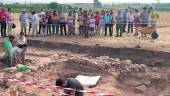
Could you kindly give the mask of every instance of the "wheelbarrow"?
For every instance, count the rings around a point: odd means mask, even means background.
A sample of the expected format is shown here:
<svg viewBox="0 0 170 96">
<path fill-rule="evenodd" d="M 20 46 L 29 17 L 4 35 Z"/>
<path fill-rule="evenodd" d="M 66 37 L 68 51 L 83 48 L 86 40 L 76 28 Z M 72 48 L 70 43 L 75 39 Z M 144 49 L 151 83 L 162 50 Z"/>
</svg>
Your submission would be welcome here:
<svg viewBox="0 0 170 96">
<path fill-rule="evenodd" d="M 154 28 L 150 27 L 145 27 L 147 28 L 140 28 L 139 31 L 140 32 L 142 33 L 151 35 L 152 40 L 153 39 L 157 39 L 159 36 L 157 32 L 156 32 Z"/>
</svg>

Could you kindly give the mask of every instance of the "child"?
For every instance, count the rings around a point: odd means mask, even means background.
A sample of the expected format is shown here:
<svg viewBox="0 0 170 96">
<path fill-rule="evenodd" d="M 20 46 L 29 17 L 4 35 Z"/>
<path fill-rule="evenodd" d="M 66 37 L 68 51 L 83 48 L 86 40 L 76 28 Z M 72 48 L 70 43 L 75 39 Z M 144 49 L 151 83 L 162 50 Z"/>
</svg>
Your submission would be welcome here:
<svg viewBox="0 0 170 96">
<path fill-rule="evenodd" d="M 34 36 L 34 35 L 37 30 L 38 21 L 36 15 L 35 16 L 35 11 L 33 11 L 31 16 L 31 20 L 32 30 L 32 36 Z"/>
<path fill-rule="evenodd" d="M 134 24 L 136 31 L 134 35 L 134 36 L 138 36 L 138 32 L 140 27 L 140 23 L 139 10 L 135 10 L 134 19 Z"/>
<path fill-rule="evenodd" d="M 98 35 L 99 33 L 99 26 L 100 16 L 98 11 L 96 12 L 95 21 L 96 21 L 95 24 L 95 29 L 96 31 Z"/>
<path fill-rule="evenodd" d="M 79 35 L 82 35 L 83 29 L 83 14 L 82 12 L 79 16 L 78 20 L 79 24 Z"/>
<path fill-rule="evenodd" d="M 104 20 L 105 12 L 106 11 L 102 10 L 100 15 L 99 28 L 99 34 L 101 32 L 102 34 L 104 32 L 105 28 L 105 21 Z M 102 32 L 101 31 L 102 29 Z"/>
<path fill-rule="evenodd" d="M 95 33 L 95 31 L 94 33 L 95 27 L 95 19 L 93 14 L 92 13 L 90 20 L 90 31 L 92 35 L 93 37 Z"/>
<path fill-rule="evenodd" d="M 69 12 L 69 14 L 67 18 L 68 26 L 68 31 L 69 35 L 75 35 L 75 30 L 74 17 L 72 14 L 72 12 Z"/>
</svg>

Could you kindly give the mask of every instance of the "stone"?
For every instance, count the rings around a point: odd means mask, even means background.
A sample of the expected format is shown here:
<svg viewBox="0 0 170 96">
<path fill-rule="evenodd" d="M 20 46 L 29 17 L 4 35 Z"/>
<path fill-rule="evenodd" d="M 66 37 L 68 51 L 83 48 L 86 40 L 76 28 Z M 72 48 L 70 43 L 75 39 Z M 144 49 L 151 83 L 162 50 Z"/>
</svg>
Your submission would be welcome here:
<svg viewBox="0 0 170 96">
<path fill-rule="evenodd" d="M 144 93 L 146 91 L 147 87 L 144 85 L 139 86 L 135 87 L 134 92 L 137 93 Z"/>
<path fill-rule="evenodd" d="M 29 66 L 30 70 L 33 71 L 37 71 L 39 67 L 35 66 Z"/>
<path fill-rule="evenodd" d="M 130 60 L 126 60 L 124 61 L 128 64 L 132 64 L 132 61 Z"/>
<path fill-rule="evenodd" d="M 25 75 L 21 72 L 19 72 L 15 74 L 15 77 L 18 79 L 24 76 Z"/>
<path fill-rule="evenodd" d="M 154 67 L 151 69 L 153 72 L 158 72 L 160 70 L 158 68 Z"/>
<path fill-rule="evenodd" d="M 143 84 L 148 87 L 151 85 L 151 81 L 144 81 Z"/>
</svg>

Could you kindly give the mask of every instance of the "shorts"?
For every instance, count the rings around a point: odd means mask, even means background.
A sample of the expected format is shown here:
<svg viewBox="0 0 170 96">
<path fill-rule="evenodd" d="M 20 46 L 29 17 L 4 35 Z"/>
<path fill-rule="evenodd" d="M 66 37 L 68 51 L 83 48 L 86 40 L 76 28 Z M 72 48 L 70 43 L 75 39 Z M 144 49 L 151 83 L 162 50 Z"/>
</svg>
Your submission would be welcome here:
<svg viewBox="0 0 170 96">
<path fill-rule="evenodd" d="M 32 29 L 35 30 L 37 29 L 37 24 L 32 24 Z"/>
<path fill-rule="evenodd" d="M 26 28 L 26 26 L 27 28 L 26 23 L 21 23 L 21 28 Z"/>
</svg>

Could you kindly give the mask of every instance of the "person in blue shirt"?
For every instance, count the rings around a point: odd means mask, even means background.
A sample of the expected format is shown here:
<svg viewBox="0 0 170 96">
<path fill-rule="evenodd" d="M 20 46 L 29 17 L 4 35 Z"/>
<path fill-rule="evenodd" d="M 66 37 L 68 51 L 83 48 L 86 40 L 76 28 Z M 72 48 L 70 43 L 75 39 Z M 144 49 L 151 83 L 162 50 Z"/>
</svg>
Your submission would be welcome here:
<svg viewBox="0 0 170 96">
<path fill-rule="evenodd" d="M 112 37 L 112 26 L 111 25 L 113 20 L 111 19 L 113 19 L 111 14 L 109 14 L 109 11 L 106 11 L 106 15 L 104 16 L 105 26 L 105 37 L 107 34 L 107 28 L 109 28 L 109 32 L 111 37 Z"/>
</svg>

